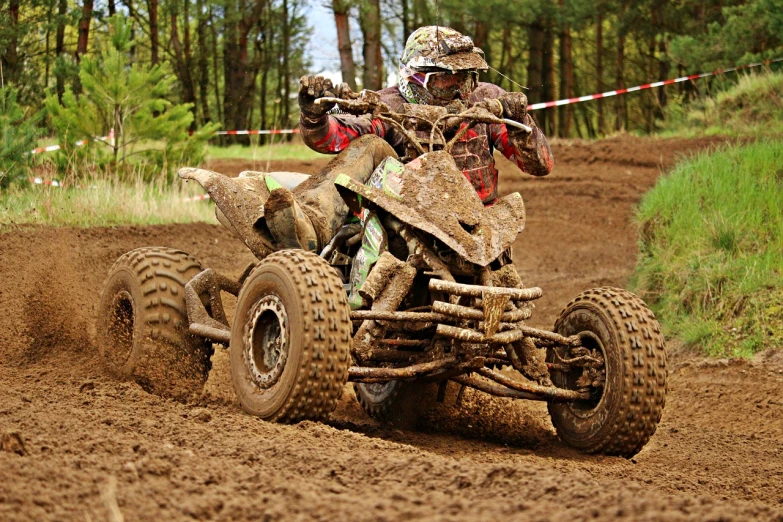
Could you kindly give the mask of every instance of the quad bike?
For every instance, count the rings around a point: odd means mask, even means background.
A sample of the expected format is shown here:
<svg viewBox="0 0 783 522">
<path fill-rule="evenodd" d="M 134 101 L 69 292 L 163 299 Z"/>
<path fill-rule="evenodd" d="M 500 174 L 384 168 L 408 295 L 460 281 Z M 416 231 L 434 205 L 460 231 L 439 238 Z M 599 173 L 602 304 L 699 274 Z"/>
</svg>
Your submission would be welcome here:
<svg viewBox="0 0 783 522">
<path fill-rule="evenodd" d="M 449 381 L 459 387 L 458 402 L 466 386 L 499 397 L 545 401 L 560 439 L 579 450 L 629 457 L 639 452 L 655 431 L 664 407 L 667 373 L 664 339 L 657 321 L 642 299 L 625 290 L 606 287 L 584 291 L 566 306 L 550 332 L 528 326 L 533 301 L 542 296 L 541 288 L 524 286 L 510 259 L 510 248 L 526 223 L 522 197 L 516 192 L 485 208 L 449 153 L 471 126 L 479 122 L 521 125 L 501 118 L 499 103 L 484 102 L 467 108 L 458 101 L 447 107 L 407 105 L 393 113 L 374 92 L 364 91 L 321 100 L 353 114 L 371 114 L 395 127 L 407 137 L 407 150 L 401 161 L 385 160 L 365 184 L 341 174 L 334 183 L 353 214 L 320 254 L 294 249 L 277 251 L 264 222 L 264 203 L 275 186 L 293 187 L 308 176 L 291 173 L 244 173 L 235 179 L 202 169 L 182 169 L 179 176 L 199 182 L 215 201 L 218 220 L 241 239 L 258 258 L 236 281 L 207 268 L 185 252 L 159 247 L 138 249 L 121 256 L 112 269 L 101 299 L 98 330 L 100 350 L 108 369 L 157 393 L 182 397 L 204 385 L 213 343 L 229 348 L 232 385 L 244 410 L 269 421 L 325 420 L 334 409 L 346 382 L 351 381 L 362 408 L 374 419 L 398 425 L 413 423 L 432 401 L 444 399 Z M 227 319 L 220 292 L 227 292 L 238 297 L 232 324 Z"/>
</svg>

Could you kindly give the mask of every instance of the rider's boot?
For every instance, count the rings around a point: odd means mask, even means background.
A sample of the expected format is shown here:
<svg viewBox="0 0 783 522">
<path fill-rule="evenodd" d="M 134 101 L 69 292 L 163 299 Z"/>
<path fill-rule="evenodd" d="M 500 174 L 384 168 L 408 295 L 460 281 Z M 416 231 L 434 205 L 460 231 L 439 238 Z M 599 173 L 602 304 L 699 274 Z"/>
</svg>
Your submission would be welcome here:
<svg viewBox="0 0 783 522">
<path fill-rule="evenodd" d="M 318 245 L 317 237 L 311 219 L 304 213 L 291 192 L 287 189 L 281 187 L 272 191 L 264 206 L 264 215 L 267 226 L 280 249 L 296 248 L 316 252 Z"/>
</svg>

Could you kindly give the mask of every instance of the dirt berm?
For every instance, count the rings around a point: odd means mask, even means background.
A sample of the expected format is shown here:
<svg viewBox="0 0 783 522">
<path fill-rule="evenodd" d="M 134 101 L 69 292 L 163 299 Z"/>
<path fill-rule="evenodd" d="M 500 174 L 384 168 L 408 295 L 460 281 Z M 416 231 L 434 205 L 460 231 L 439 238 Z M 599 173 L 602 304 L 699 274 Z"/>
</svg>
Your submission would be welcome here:
<svg viewBox="0 0 783 522">
<path fill-rule="evenodd" d="M 144 245 L 170 245 L 195 255 L 206 265 L 236 276 L 251 258 L 242 245 L 216 225 L 191 225 L 78 230 L 5 226 L 0 233 L 0 520 L 387 520 L 783 520 L 783 362 L 773 354 L 750 361 L 707 360 L 676 351 L 670 354 L 670 389 L 663 420 L 648 446 L 632 460 L 582 455 L 558 441 L 542 404 L 504 401 L 471 394 L 461 410 L 441 408 L 420 432 L 385 430 L 366 418 L 348 390 L 329 424 L 272 425 L 243 414 L 227 397 L 225 367 L 218 356 L 209 385 L 209 398 L 185 405 L 150 395 L 135 384 L 115 382 L 102 374 L 94 350 L 94 323 L 99 292 L 110 265 L 125 251 Z M 709 141 L 649 140 L 624 137 L 593 143 L 555 142 L 556 171 L 547 179 L 525 178 L 505 161 L 500 162 L 502 191 L 520 190 L 528 207 L 528 225 L 515 246 L 516 261 L 525 282 L 545 289 L 532 323 L 550 328 L 559 310 L 582 289 L 602 285 L 625 286 L 636 256 L 636 232 L 630 221 L 634 204 L 678 155 L 711 145 Z M 222 161 L 212 167 L 233 173 L 253 165 Z M 280 165 L 287 170 L 316 170 L 323 162 Z"/>
</svg>

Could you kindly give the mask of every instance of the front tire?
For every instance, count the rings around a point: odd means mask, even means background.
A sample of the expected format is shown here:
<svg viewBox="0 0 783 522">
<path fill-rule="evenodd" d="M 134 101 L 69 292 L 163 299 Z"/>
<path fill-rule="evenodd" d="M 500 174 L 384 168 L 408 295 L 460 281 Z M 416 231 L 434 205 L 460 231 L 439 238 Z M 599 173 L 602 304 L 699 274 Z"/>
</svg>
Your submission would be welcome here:
<svg viewBox="0 0 783 522">
<path fill-rule="evenodd" d="M 184 290 L 185 284 L 203 269 L 193 256 L 175 249 L 160 247 L 138 248 L 121 256 L 115 263 L 104 286 L 98 311 L 97 344 L 102 361 L 109 372 L 122 379 L 134 380 L 150 393 L 180 399 L 185 399 L 202 390 L 210 368 L 211 343 L 189 332 Z"/>
<path fill-rule="evenodd" d="M 569 445 L 589 453 L 602 453 L 630 458 L 641 450 L 654 433 L 660 420 L 665 402 L 667 371 L 667 362 L 664 339 L 654 315 L 640 298 L 630 292 L 621 289 L 604 287 L 585 291 L 568 304 L 555 324 L 555 331 L 564 336 L 579 335 L 586 348 L 598 350 L 604 357 L 605 379 L 603 389 L 593 388 L 592 400 L 569 403 L 550 403 L 548 407 L 551 418 L 559 437 Z M 555 385 L 562 388 L 574 388 L 577 369 L 570 372 L 553 371 L 551 376 Z M 547 362 L 557 362 L 557 355 L 551 347 L 547 354 Z"/>
<path fill-rule="evenodd" d="M 350 311 L 341 280 L 327 262 L 315 254 L 299 250 L 284 250 L 268 256 L 257 266 L 246 280 L 238 297 L 230 344 L 230 366 L 234 389 L 244 410 L 265 420 L 290 423 L 302 420 L 326 420 L 334 409 L 347 380 L 350 361 L 351 328 Z"/>
</svg>

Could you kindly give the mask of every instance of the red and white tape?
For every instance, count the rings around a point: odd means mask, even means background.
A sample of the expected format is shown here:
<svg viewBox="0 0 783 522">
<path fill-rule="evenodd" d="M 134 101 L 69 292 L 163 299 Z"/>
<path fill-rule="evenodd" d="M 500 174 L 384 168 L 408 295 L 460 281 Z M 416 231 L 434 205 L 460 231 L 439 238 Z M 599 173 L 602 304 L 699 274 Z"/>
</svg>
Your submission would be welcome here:
<svg viewBox="0 0 783 522">
<path fill-rule="evenodd" d="M 62 145 L 52 145 L 50 146 L 37 148 L 30 151 L 30 154 L 36 154 L 44 152 L 50 152 L 62 149 Z M 114 138 L 114 134 L 113 129 L 108 136 L 98 137 L 94 138 L 94 141 L 101 141 L 113 143 Z M 89 142 L 87 140 L 80 140 L 75 142 L 75 146 L 82 146 Z"/>
<path fill-rule="evenodd" d="M 30 178 L 29 181 L 34 184 L 41 185 L 56 187 L 62 187 L 64 186 L 62 182 L 58 180 L 51 180 L 38 177 Z"/>
<path fill-rule="evenodd" d="M 700 73 L 631 87 L 573 98 L 559 100 L 532 104 L 528 106 L 528 110 L 537 110 L 576 103 L 620 95 L 632 92 L 674 84 L 689 80 L 697 79 L 760 66 L 783 61 L 783 57 L 769 60 L 725 69 L 720 69 L 706 73 Z"/>
<path fill-rule="evenodd" d="M 204 195 L 200 195 L 191 197 L 183 198 L 184 203 L 185 202 L 189 202 L 207 200 L 211 199 L 209 194 L 202 194 Z"/>
<path fill-rule="evenodd" d="M 221 135 L 267 135 L 290 134 L 297 134 L 301 131 L 297 128 L 295 129 L 290 129 L 258 130 L 237 130 L 217 131 L 216 134 Z"/>
</svg>

